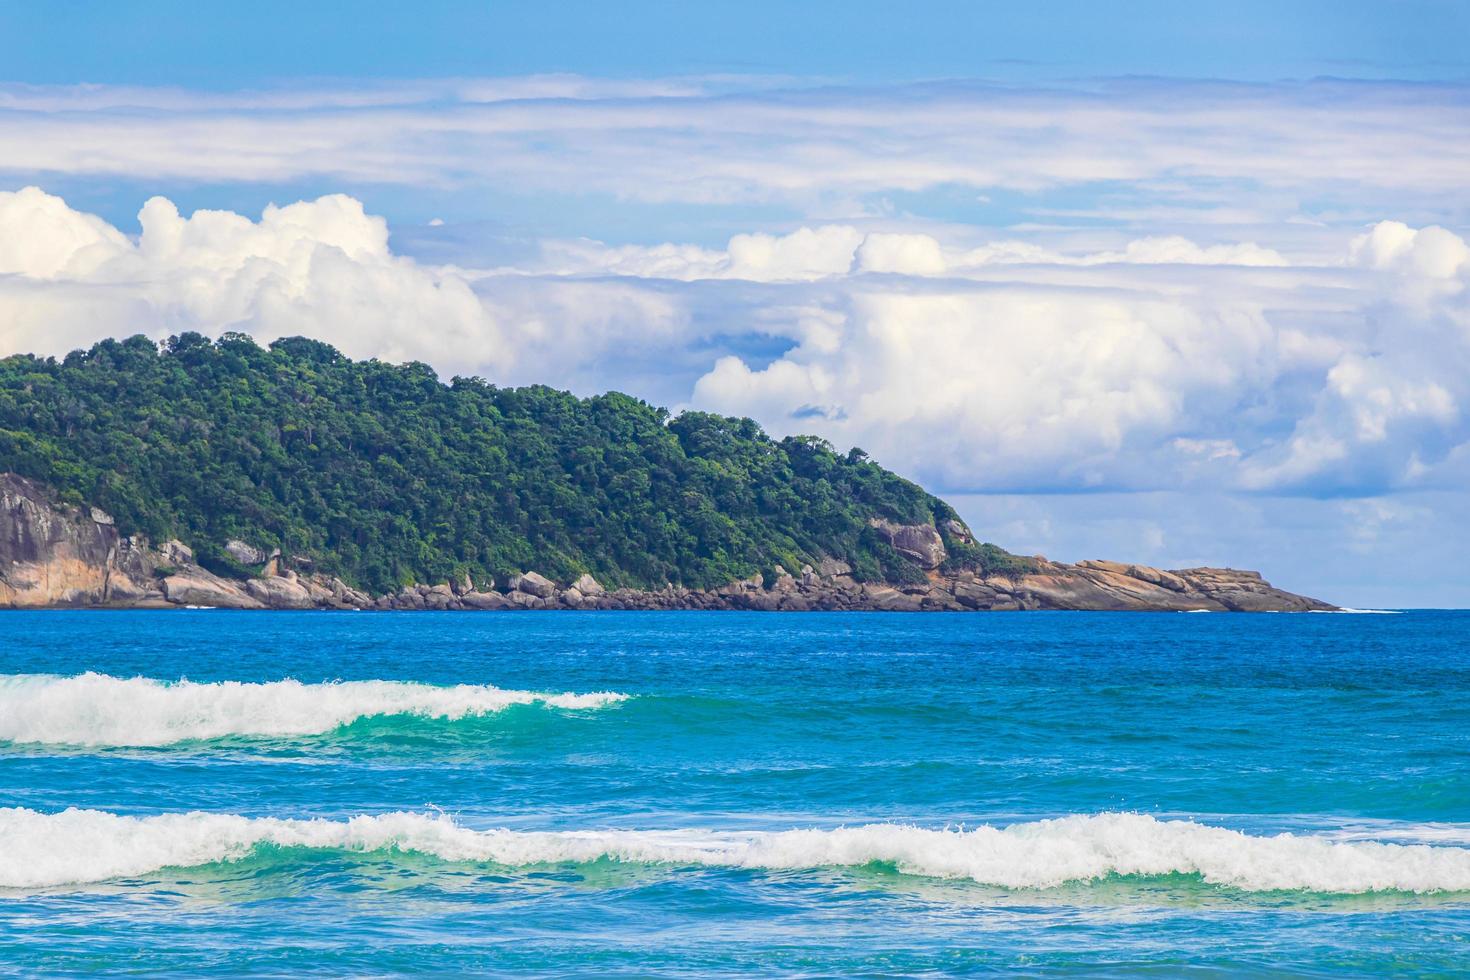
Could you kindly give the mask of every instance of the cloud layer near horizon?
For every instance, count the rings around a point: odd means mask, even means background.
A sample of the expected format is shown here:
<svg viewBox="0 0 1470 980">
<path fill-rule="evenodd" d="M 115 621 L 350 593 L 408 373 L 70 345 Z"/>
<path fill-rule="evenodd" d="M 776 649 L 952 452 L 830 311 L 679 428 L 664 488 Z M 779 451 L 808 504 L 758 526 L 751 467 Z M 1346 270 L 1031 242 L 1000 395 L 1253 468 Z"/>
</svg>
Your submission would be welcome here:
<svg viewBox="0 0 1470 980">
<path fill-rule="evenodd" d="M 834 224 L 737 235 L 722 250 L 691 245 L 607 246 L 591 241 L 550 241 L 515 265 L 482 270 L 427 266 L 392 251 L 387 223 L 342 194 L 265 210 L 258 220 L 219 210 L 184 216 L 164 197 L 143 205 L 136 238 L 37 189 L 0 194 L 0 353 L 61 354 L 110 334 L 245 331 L 264 341 L 291 334 L 314 335 L 357 357 L 425 360 L 444 373 L 480 374 L 500 383 L 542 382 L 587 392 L 616 386 L 665 403 L 754 416 L 775 433 L 814 432 L 853 445 L 943 491 L 1231 489 L 1336 496 L 1461 485 L 1470 467 L 1470 247 L 1453 231 L 1384 221 L 1340 239 L 1332 262 L 1255 242 L 1198 243 L 1176 235 L 1145 237 L 1097 251 L 1060 250 L 1023 240 L 948 241 L 931 234 Z"/>
<path fill-rule="evenodd" d="M 277 183 L 308 178 L 363 185 L 494 189 L 515 194 L 604 194 L 623 202 L 712 205 L 779 203 L 809 216 L 884 206 L 883 196 L 959 187 L 1027 194 L 1078 186 L 1104 191 L 1135 211 L 1175 208 L 1204 215 L 1281 217 L 1300 208 L 1361 214 L 1392 201 L 1432 210 L 1460 188 L 1470 167 L 1470 95 L 1464 86 L 1330 80 L 1269 84 L 1137 79 L 1105 80 L 1054 87 L 1019 87 L 959 81 L 865 88 L 775 79 L 688 79 L 621 82 L 547 75 L 533 78 L 390 83 L 232 93 L 105 87 L 0 86 L 0 170 L 16 174 Z"/>
</svg>

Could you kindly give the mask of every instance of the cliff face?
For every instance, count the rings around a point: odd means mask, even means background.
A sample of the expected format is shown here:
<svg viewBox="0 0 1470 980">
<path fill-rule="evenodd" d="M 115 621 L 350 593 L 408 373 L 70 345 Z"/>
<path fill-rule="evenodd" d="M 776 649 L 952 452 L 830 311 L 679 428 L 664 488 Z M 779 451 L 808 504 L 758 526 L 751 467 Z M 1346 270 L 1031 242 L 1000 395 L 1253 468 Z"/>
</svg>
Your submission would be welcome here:
<svg viewBox="0 0 1470 980">
<path fill-rule="evenodd" d="M 571 583 L 556 583 L 532 571 L 503 583 L 462 581 L 409 587 L 374 598 L 336 579 L 283 566 L 280 557 L 243 542 L 229 542 L 225 549 L 243 564 L 259 566 L 254 577 L 243 580 L 222 578 L 197 565 L 189 548 L 176 540 L 156 547 L 143 540 L 120 535 L 109 515 L 97 509 L 61 504 L 48 488 L 12 474 L 0 474 L 0 607 L 109 606 L 202 606 L 255 609 L 696 609 L 924 611 L 1013 610 L 1300 611 L 1333 609 L 1329 604 L 1276 589 L 1255 572 L 1213 568 L 1170 570 L 1106 561 L 1086 561 L 1073 565 L 1036 558 L 1005 574 L 940 570 L 948 556 L 941 536 L 933 526 L 874 522 L 874 527 L 897 548 L 926 569 L 926 581 L 902 584 L 858 582 L 845 562 L 829 559 L 791 574 L 778 567 L 773 582 L 758 576 L 714 589 L 606 590 L 589 574 Z M 958 540 L 970 541 L 969 531 L 951 520 L 948 532 Z"/>
<path fill-rule="evenodd" d="M 148 549 L 134 539 L 120 536 L 110 516 L 95 508 L 84 509 L 57 504 L 48 489 L 13 474 L 0 474 L 0 607 L 86 605 L 144 601 L 151 593 L 153 564 Z"/>
</svg>

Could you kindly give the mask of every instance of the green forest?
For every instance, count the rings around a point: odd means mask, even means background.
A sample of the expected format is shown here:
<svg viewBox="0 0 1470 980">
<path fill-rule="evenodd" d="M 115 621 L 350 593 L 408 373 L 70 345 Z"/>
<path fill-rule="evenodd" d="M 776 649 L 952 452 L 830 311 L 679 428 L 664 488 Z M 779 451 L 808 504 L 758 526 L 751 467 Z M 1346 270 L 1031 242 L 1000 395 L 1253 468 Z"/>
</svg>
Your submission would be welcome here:
<svg viewBox="0 0 1470 980">
<path fill-rule="evenodd" d="M 299 337 L 261 346 L 240 333 L 214 340 L 188 332 L 158 345 L 143 336 L 103 342 L 59 360 L 18 354 L 0 361 L 0 468 L 47 483 L 69 503 L 96 505 L 111 513 L 123 533 L 184 540 L 208 568 L 238 575 L 222 545 L 233 538 L 314 560 L 316 568 L 378 593 L 411 582 L 441 582 L 468 572 L 479 581 L 531 569 L 564 581 L 586 571 L 610 586 L 716 586 L 782 565 L 793 570 L 825 556 L 847 560 L 860 580 L 909 581 L 922 574 L 867 525 L 870 518 L 939 524 L 956 516 L 947 504 L 871 461 L 857 448 L 843 454 L 814 436 L 772 440 L 753 421 L 690 411 L 677 416 L 618 392 L 583 399 L 548 387 L 500 388 L 474 377 L 443 381 L 425 364 L 350 360 L 326 344 Z M 945 530 L 951 565 L 1004 566 L 1012 557 L 991 545 L 966 545 Z"/>
</svg>

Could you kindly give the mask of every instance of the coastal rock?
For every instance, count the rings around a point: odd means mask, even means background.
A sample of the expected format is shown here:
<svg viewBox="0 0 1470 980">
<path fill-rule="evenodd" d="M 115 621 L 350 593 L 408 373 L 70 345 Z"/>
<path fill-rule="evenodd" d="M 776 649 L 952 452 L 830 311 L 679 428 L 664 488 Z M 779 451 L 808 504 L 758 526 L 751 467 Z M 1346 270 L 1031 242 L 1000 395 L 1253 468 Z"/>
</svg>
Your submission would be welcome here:
<svg viewBox="0 0 1470 980">
<path fill-rule="evenodd" d="M 829 557 L 824 557 L 818 562 L 817 573 L 824 579 L 850 575 L 852 571 L 851 565 L 845 561 Z"/>
<path fill-rule="evenodd" d="M 975 609 L 987 609 L 995 602 L 999 594 L 995 589 L 971 580 L 957 581 L 953 587 L 953 594 L 957 602 L 966 608 Z"/>
<path fill-rule="evenodd" d="M 506 598 L 511 602 L 513 608 L 529 609 L 537 607 L 540 600 L 535 596 L 527 592 L 521 591 L 516 591 L 508 594 Z"/>
<path fill-rule="evenodd" d="M 317 603 L 304 584 L 294 578 L 278 577 L 249 579 L 245 584 L 246 592 L 260 604 L 269 608 L 286 609 L 305 609 L 314 608 Z"/>
<path fill-rule="evenodd" d="M 116 597 L 132 599 L 149 595 L 153 562 L 138 541 L 120 536 L 109 515 L 106 521 L 96 521 L 89 511 L 58 503 L 49 488 L 13 474 L 0 474 L 0 607 L 107 604 Z"/>
<path fill-rule="evenodd" d="M 1298 611 L 1321 610 L 1336 608 L 1317 600 L 1276 589 L 1263 579 L 1259 572 L 1224 568 L 1191 568 L 1174 572 L 1193 590 L 1211 599 L 1230 611 Z"/>
<path fill-rule="evenodd" d="M 264 550 L 237 539 L 228 540 L 224 547 L 225 552 L 239 564 L 247 566 L 254 566 L 263 565 L 267 560 L 269 556 Z"/>
<path fill-rule="evenodd" d="M 584 573 L 573 583 L 572 587 L 579 591 L 585 597 L 604 595 L 605 589 L 591 574 Z"/>
<path fill-rule="evenodd" d="M 935 569 L 947 558 L 947 552 L 942 538 L 935 526 L 926 524 L 902 525 L 880 519 L 871 519 L 868 524 L 880 533 L 899 553 L 925 569 Z"/>
<path fill-rule="evenodd" d="M 373 599 L 365 593 L 350 587 L 340 579 L 333 578 L 327 583 L 335 605 L 346 608 L 370 608 L 373 604 Z"/>
<path fill-rule="evenodd" d="M 511 581 L 511 587 L 514 591 L 540 598 L 549 598 L 555 594 L 556 587 L 553 582 L 533 570 L 520 575 L 513 577 Z"/>
<path fill-rule="evenodd" d="M 177 539 L 172 539 L 162 545 L 159 549 L 160 554 L 165 561 L 180 564 L 192 564 L 194 560 L 193 550 Z"/>
<path fill-rule="evenodd" d="M 501 610 L 509 608 L 514 604 L 508 597 L 496 592 L 472 592 L 461 596 L 460 600 L 466 609 L 481 610 Z"/>
<path fill-rule="evenodd" d="M 162 584 L 163 594 L 169 602 L 177 604 L 223 608 L 248 609 L 264 608 L 264 604 L 235 583 L 221 578 L 203 569 L 192 568 L 186 571 L 165 577 Z"/>
</svg>

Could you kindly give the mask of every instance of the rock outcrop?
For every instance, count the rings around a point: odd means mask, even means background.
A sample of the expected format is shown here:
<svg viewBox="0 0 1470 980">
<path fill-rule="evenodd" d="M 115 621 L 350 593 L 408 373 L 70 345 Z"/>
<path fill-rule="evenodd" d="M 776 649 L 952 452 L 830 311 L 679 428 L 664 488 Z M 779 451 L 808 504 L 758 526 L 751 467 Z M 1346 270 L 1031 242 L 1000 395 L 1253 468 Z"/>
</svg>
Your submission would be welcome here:
<svg viewBox="0 0 1470 980">
<path fill-rule="evenodd" d="M 869 521 L 871 527 L 878 531 L 896 551 L 927 571 L 938 568 L 948 556 L 942 537 L 937 528 L 930 524 L 902 525 L 879 519 Z"/>
<path fill-rule="evenodd" d="M 237 539 L 233 539 L 226 542 L 224 549 L 228 555 L 241 564 L 247 566 L 257 566 L 265 564 L 269 556 L 266 551 Z"/>
<path fill-rule="evenodd" d="M 0 607 L 98 605 L 116 601 L 136 603 L 165 600 L 162 592 L 153 581 L 154 558 L 139 541 L 119 535 L 112 517 L 97 508 L 85 508 L 58 503 L 48 488 L 13 474 L 0 474 Z"/>
<path fill-rule="evenodd" d="M 778 566 L 769 582 L 760 574 L 716 588 L 606 589 L 590 573 L 562 585 L 532 570 L 510 578 L 502 592 L 464 576 L 457 581 L 409 586 L 376 598 L 318 572 L 308 559 L 287 560 L 242 541 L 227 542 L 226 551 L 239 565 L 264 566 L 254 578 L 227 578 L 200 567 L 188 545 L 172 540 L 155 548 L 139 538 L 121 536 L 112 517 L 98 509 L 62 503 L 48 488 L 12 474 L 0 474 L 0 608 L 59 606 L 204 606 L 243 609 L 505 610 L 558 609 L 730 609 L 772 611 L 959 611 L 982 610 L 1298 611 L 1333 609 L 1326 603 L 1274 588 L 1256 572 L 1216 568 L 1163 569 L 1096 559 L 1069 564 L 1034 557 L 1001 574 L 977 570 L 941 571 L 947 555 L 944 536 L 933 525 L 901 525 L 875 520 L 871 526 L 925 573 L 921 582 L 859 582 L 848 562 L 827 556 L 793 574 Z M 954 520 L 945 527 L 952 542 L 974 543 L 968 528 Z"/>
</svg>

